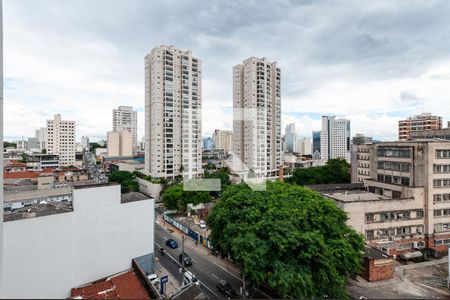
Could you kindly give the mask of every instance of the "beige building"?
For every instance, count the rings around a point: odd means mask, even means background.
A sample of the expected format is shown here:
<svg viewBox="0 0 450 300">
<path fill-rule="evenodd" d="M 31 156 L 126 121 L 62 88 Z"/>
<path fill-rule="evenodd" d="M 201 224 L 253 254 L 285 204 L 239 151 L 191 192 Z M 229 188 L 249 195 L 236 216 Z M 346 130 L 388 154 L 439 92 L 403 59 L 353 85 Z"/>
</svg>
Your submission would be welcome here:
<svg viewBox="0 0 450 300">
<path fill-rule="evenodd" d="M 320 152 L 322 160 L 327 161 L 330 159 L 345 159 L 350 163 L 350 120 L 346 119 L 338 119 L 334 116 L 322 116 L 322 130 L 320 135 L 321 139 L 321 150 Z"/>
<path fill-rule="evenodd" d="M 137 149 L 137 111 L 134 111 L 131 106 L 119 106 L 118 109 L 113 109 L 113 131 L 117 131 L 126 130 L 130 132 L 132 136 L 132 143 L 133 149 Z"/>
<path fill-rule="evenodd" d="M 127 130 L 122 130 L 118 131 L 111 131 L 107 133 L 107 149 L 109 157 L 126 157 L 133 156 L 132 139 L 132 133 Z"/>
<path fill-rule="evenodd" d="M 304 138 L 298 138 L 296 141 L 296 143 L 295 152 L 299 154 L 300 155 L 311 155 L 312 153 L 312 147 L 311 140 L 308 138 L 302 137 Z"/>
<path fill-rule="evenodd" d="M 373 142 L 372 137 L 367 137 L 362 134 L 358 134 L 352 139 L 351 152 L 351 183 L 361 183 L 368 179 L 372 179 L 371 172 L 371 153 Z"/>
<path fill-rule="evenodd" d="M 62 119 L 60 114 L 55 114 L 53 120 L 47 120 L 47 153 L 59 155 L 60 162 L 60 166 L 67 166 L 75 164 L 75 129 L 76 123 L 73 121 L 67 121 Z"/>
<path fill-rule="evenodd" d="M 422 114 L 410 117 L 404 120 L 399 120 L 399 127 L 398 132 L 399 136 L 399 140 L 406 140 L 410 139 L 412 133 L 416 131 L 433 130 L 442 129 L 442 117 L 434 116 L 430 113 L 422 113 Z"/>
<path fill-rule="evenodd" d="M 282 165 L 281 122 L 281 93 L 280 82 L 281 71 L 277 66 L 276 62 L 270 62 L 265 58 L 259 58 L 251 57 L 233 68 L 233 106 L 234 110 L 233 123 L 233 152 L 234 156 L 247 166 L 257 179 L 277 175 L 278 169 Z"/>
<path fill-rule="evenodd" d="M 424 140 L 389 142 L 363 146 L 369 151 L 360 153 L 368 156 L 370 160 L 363 159 L 371 165 L 368 177 L 363 179 L 366 189 L 376 196 L 362 204 L 355 204 L 354 209 L 344 205 L 344 210 L 350 212 L 354 210 L 354 217 L 350 216 L 349 223 L 366 236 L 366 240 L 380 244 L 392 242 L 390 248 L 400 250 L 405 250 L 409 247 L 414 248 L 415 243 L 439 250 L 446 250 L 450 243 L 450 141 L 428 139 Z M 373 224 L 378 224 L 376 228 L 372 228 Z M 363 214 L 365 219 L 360 219 Z M 376 202 L 381 205 L 372 204 Z"/>
<path fill-rule="evenodd" d="M 232 131 L 222 130 L 216 129 L 214 132 L 212 137 L 214 142 L 214 149 L 219 150 L 224 150 L 225 153 L 229 153 L 231 151 L 232 145 L 233 134 Z"/>
<path fill-rule="evenodd" d="M 193 56 L 190 50 L 185 51 L 177 49 L 173 46 L 162 45 L 154 48 L 145 58 L 145 99 L 146 103 L 145 112 L 146 119 L 145 132 L 146 137 L 145 152 L 145 172 L 153 177 L 168 178 L 180 175 L 186 178 L 194 178 L 202 175 L 202 131 L 201 118 L 202 92 L 202 62 Z"/>
</svg>

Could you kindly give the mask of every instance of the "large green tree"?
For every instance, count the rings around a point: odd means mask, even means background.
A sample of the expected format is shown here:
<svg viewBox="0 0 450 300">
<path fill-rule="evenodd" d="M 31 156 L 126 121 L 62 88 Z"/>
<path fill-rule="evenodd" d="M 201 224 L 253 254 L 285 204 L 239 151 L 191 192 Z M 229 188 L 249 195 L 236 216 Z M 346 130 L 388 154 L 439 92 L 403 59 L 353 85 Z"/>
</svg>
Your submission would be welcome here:
<svg viewBox="0 0 450 300">
<path fill-rule="evenodd" d="M 174 185 L 167 188 L 163 193 L 162 198 L 165 206 L 169 209 L 176 209 L 180 212 L 185 212 L 189 203 L 196 205 L 196 204 L 205 203 L 211 201 L 211 197 L 209 193 L 205 191 L 185 191 L 182 182 Z"/>
<path fill-rule="evenodd" d="M 121 192 L 123 193 L 127 193 L 131 191 L 138 191 L 139 187 L 138 183 L 135 180 L 135 176 L 133 173 L 126 171 L 113 171 L 109 176 L 109 182 L 113 182 L 121 184 Z"/>
<path fill-rule="evenodd" d="M 299 185 L 326 184 L 346 183 L 350 183 L 350 165 L 343 159 L 329 159 L 325 166 L 320 166 L 308 168 L 299 168 L 294 171 L 292 177 L 286 179 L 291 183 L 295 183 Z"/>
<path fill-rule="evenodd" d="M 346 225 L 347 215 L 330 200 L 307 188 L 280 182 L 267 182 L 267 191 L 261 192 L 254 191 L 244 184 L 229 186 L 224 192 L 221 200 L 214 206 L 207 219 L 211 232 L 210 238 L 215 249 L 224 254 L 228 254 L 240 266 L 241 272 L 250 283 L 258 285 L 266 283 L 277 292 L 279 297 L 310 298 L 320 298 L 326 295 L 332 298 L 344 298 L 347 278 L 359 272 L 362 257 L 363 237 Z"/>
</svg>

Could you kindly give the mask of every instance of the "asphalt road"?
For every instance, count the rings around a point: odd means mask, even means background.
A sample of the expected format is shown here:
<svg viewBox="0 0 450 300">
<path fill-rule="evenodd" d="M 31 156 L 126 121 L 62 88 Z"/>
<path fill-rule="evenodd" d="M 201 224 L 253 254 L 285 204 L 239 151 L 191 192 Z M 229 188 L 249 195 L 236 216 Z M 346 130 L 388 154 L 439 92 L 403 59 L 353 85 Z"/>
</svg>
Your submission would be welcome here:
<svg viewBox="0 0 450 300">
<path fill-rule="evenodd" d="M 185 252 L 192 258 L 193 264 L 192 266 L 186 267 L 186 269 L 194 274 L 200 282 L 206 295 L 214 299 L 226 299 L 226 297 L 217 290 L 216 285 L 221 278 L 231 284 L 238 294 L 241 284 L 240 278 L 229 272 L 224 268 L 216 264 L 207 257 L 196 252 L 192 247 L 185 244 Z M 168 254 L 177 260 L 181 252 L 181 240 L 166 229 L 155 223 L 155 252 L 160 259 L 161 264 L 171 272 L 173 276 L 181 281 L 180 266 L 175 264 L 167 255 L 162 256 L 158 253 L 161 246 L 168 252 Z M 170 238 L 178 242 L 179 247 L 176 249 L 171 249 L 164 244 Z"/>
</svg>

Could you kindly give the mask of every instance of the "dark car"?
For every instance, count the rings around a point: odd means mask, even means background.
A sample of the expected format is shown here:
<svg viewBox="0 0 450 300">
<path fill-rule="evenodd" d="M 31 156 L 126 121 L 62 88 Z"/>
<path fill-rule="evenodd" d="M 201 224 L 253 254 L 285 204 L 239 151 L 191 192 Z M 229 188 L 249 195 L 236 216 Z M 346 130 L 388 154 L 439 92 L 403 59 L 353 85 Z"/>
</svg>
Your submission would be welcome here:
<svg viewBox="0 0 450 300">
<path fill-rule="evenodd" d="M 177 242 L 176 241 L 172 239 L 168 239 L 166 242 L 166 246 L 167 246 L 172 249 L 176 249 L 178 246 Z"/>
<path fill-rule="evenodd" d="M 183 261 L 184 258 L 184 265 L 187 266 L 191 266 L 192 264 L 192 260 L 190 256 L 188 254 L 184 253 L 184 255 L 182 254 L 179 255 L 179 261 L 181 265 Z"/>
<path fill-rule="evenodd" d="M 220 280 L 217 284 L 216 286 L 218 290 L 222 293 L 228 298 L 234 297 L 238 294 L 236 292 L 230 284 L 224 280 Z"/>
</svg>

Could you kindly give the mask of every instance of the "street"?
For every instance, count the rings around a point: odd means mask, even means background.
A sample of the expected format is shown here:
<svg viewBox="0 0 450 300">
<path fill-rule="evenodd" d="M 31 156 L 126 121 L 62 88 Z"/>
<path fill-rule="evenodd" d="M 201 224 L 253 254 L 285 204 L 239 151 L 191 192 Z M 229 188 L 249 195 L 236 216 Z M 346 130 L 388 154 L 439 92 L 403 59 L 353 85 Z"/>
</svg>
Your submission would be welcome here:
<svg viewBox="0 0 450 300">
<path fill-rule="evenodd" d="M 217 290 L 216 285 L 220 279 L 223 279 L 232 285 L 238 294 L 241 283 L 241 279 L 215 263 L 201 253 L 194 249 L 195 247 L 185 244 L 185 252 L 192 258 L 193 264 L 192 266 L 186 267 L 186 269 L 194 274 L 199 280 L 206 295 L 214 299 L 220 298 L 225 299 L 226 297 Z M 155 223 L 155 252 L 161 263 L 173 276 L 181 281 L 180 266 L 176 264 L 166 255 L 162 256 L 159 252 L 159 250 L 162 246 L 176 261 L 181 253 L 181 239 L 177 236 L 171 233 L 166 229 Z M 164 244 L 169 238 L 173 239 L 178 243 L 179 247 L 176 249 L 171 249 Z M 190 239 L 190 237 L 186 237 L 186 239 Z"/>
</svg>

